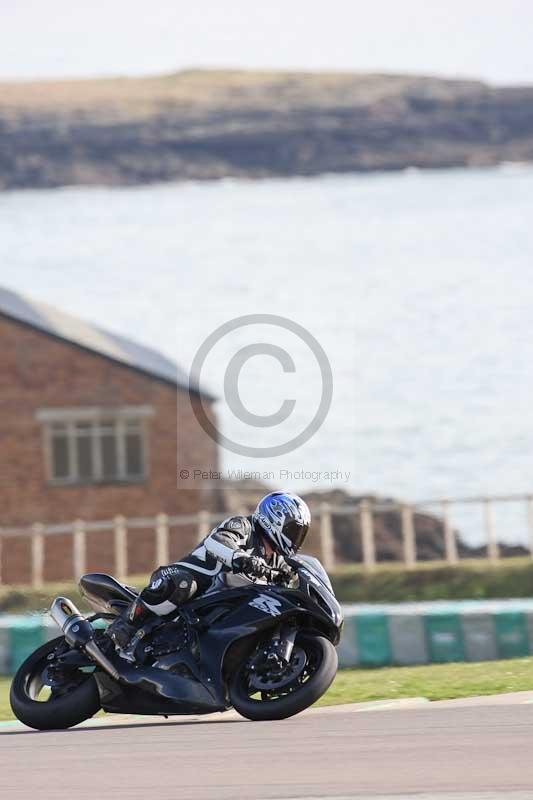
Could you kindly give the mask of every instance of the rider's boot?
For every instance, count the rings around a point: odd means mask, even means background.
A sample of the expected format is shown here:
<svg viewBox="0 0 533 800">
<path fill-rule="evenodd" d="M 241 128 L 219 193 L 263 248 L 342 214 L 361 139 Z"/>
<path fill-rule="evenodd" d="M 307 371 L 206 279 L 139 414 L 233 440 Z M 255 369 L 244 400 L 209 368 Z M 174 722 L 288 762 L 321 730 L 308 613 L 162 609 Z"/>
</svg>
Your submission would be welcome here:
<svg viewBox="0 0 533 800">
<path fill-rule="evenodd" d="M 108 634 L 114 642 L 116 649 L 120 656 L 129 661 L 135 661 L 135 651 L 139 643 L 146 633 L 147 624 L 154 620 L 155 616 L 139 597 L 134 600 L 118 618 L 111 623 L 107 630 Z"/>
</svg>

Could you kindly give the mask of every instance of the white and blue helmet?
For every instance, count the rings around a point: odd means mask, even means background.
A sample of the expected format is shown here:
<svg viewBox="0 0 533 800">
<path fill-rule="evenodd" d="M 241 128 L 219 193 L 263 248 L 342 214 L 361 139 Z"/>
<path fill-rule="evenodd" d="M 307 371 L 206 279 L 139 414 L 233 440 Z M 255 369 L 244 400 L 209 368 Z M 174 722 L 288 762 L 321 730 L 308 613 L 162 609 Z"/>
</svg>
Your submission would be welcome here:
<svg viewBox="0 0 533 800">
<path fill-rule="evenodd" d="M 277 491 L 266 495 L 259 503 L 253 514 L 253 520 L 255 524 L 259 525 L 275 550 L 285 556 L 290 556 L 295 554 L 303 544 L 311 522 L 311 515 L 307 504 L 299 497 L 291 493 Z"/>
</svg>

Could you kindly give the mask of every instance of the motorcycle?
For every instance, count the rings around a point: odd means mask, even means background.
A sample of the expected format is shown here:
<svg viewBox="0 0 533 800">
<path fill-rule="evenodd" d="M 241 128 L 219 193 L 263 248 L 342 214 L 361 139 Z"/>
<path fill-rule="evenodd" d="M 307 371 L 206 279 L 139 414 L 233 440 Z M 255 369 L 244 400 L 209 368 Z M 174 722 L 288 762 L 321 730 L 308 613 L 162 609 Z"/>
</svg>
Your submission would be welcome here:
<svg viewBox="0 0 533 800">
<path fill-rule="evenodd" d="M 134 601 L 138 591 L 103 573 L 89 573 L 80 578 L 80 590 L 96 613 L 86 618 L 69 599 L 56 597 L 49 612 L 63 634 L 40 647 L 20 666 L 13 679 L 10 694 L 11 709 L 19 720 L 34 729 L 66 729 L 91 717 L 99 711 L 145 715 L 206 714 L 234 709 L 250 720 L 280 720 L 298 713 L 316 702 L 331 685 L 338 668 L 336 648 L 342 631 L 343 616 L 326 572 L 318 560 L 306 555 L 286 560 L 293 571 L 292 578 L 270 569 L 268 584 L 252 583 L 241 587 L 212 591 L 190 601 L 168 617 L 155 617 L 139 632 L 134 661 L 126 660 L 116 649 L 104 626 Z"/>
</svg>

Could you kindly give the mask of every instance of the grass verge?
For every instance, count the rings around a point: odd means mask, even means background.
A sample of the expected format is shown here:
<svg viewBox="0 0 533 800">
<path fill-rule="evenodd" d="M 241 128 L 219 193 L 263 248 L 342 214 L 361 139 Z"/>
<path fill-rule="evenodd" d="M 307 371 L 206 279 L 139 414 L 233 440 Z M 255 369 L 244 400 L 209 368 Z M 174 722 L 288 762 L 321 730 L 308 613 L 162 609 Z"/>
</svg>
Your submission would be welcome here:
<svg viewBox="0 0 533 800">
<path fill-rule="evenodd" d="M 0 720 L 10 720 L 14 719 L 9 703 L 9 690 L 11 682 L 11 678 L 0 678 Z"/>
<path fill-rule="evenodd" d="M 527 658 L 474 663 L 437 664 L 408 667 L 389 667 L 377 669 L 363 669 L 341 670 L 332 686 L 317 705 L 327 705 L 385 699 L 395 699 L 418 696 L 434 700 L 449 699 L 480 695 L 486 695 L 510 692 L 533 690 L 533 658 Z"/>
<path fill-rule="evenodd" d="M 462 663 L 369 669 L 340 670 L 332 686 L 316 705 L 322 706 L 365 701 L 423 696 L 431 700 L 449 699 L 480 695 L 486 695 L 519 691 L 533 690 L 533 658 L 518 659 L 476 663 Z M 10 678 L 0 678 L 0 720 L 13 719 L 8 699 Z"/>
</svg>

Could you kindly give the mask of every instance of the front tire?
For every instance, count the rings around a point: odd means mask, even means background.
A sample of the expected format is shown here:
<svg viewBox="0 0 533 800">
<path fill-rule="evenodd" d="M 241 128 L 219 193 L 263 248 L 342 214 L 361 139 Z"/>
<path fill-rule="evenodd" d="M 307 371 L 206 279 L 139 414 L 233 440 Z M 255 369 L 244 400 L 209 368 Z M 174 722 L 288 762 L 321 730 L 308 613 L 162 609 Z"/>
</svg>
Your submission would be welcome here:
<svg viewBox="0 0 533 800">
<path fill-rule="evenodd" d="M 18 669 L 13 679 L 10 691 L 10 705 L 16 717 L 27 726 L 40 730 L 67 729 L 95 715 L 101 708 L 100 698 L 96 682 L 92 674 L 81 673 L 75 677 L 80 682 L 67 692 L 59 696 L 51 695 L 49 699 L 44 701 L 37 699 L 44 685 L 44 674 L 48 664 L 48 657 L 63 640 L 62 636 L 46 643 L 29 656 Z"/>
<path fill-rule="evenodd" d="M 299 713 L 313 704 L 324 694 L 334 680 L 338 667 L 338 659 L 336 650 L 329 640 L 321 636 L 302 636 L 297 639 L 298 647 L 304 650 L 309 664 L 314 666 L 311 674 L 307 675 L 304 682 L 295 682 L 290 691 L 281 693 L 276 697 L 267 696 L 261 699 L 252 698 L 249 680 L 248 665 L 244 664 L 236 673 L 229 687 L 230 700 L 234 708 L 244 717 L 257 721 L 285 719 Z"/>
</svg>

